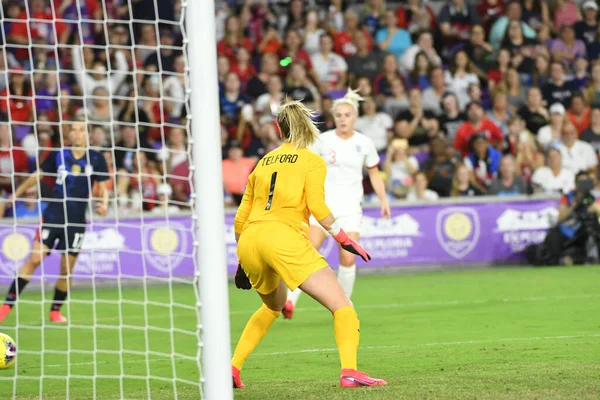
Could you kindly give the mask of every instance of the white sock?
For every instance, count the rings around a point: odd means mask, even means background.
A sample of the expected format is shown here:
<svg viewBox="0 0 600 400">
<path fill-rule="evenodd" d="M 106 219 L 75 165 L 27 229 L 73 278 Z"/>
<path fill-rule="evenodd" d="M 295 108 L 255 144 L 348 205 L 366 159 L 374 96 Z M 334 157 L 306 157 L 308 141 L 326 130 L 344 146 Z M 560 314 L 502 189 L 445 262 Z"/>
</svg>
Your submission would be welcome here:
<svg viewBox="0 0 600 400">
<path fill-rule="evenodd" d="M 354 284 L 356 276 L 356 265 L 354 265 L 347 267 L 339 265 L 338 275 L 338 279 L 348 298 L 350 298 L 352 294 Z"/>
<path fill-rule="evenodd" d="M 295 306 L 302 291 L 300 288 L 296 288 L 294 291 L 290 291 L 288 288 L 288 293 L 287 300 L 292 302 L 294 305 Z"/>
</svg>

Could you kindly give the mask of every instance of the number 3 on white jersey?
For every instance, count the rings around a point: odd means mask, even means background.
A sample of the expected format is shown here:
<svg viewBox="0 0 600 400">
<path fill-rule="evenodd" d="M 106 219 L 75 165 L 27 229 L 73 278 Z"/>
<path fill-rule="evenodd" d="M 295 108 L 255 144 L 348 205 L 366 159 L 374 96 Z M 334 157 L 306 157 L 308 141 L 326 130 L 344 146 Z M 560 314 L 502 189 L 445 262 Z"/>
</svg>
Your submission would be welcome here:
<svg viewBox="0 0 600 400">
<path fill-rule="evenodd" d="M 329 153 L 328 154 L 328 163 L 331 164 L 335 164 L 337 160 L 336 157 L 336 152 L 334 149 L 330 149 Z"/>
</svg>

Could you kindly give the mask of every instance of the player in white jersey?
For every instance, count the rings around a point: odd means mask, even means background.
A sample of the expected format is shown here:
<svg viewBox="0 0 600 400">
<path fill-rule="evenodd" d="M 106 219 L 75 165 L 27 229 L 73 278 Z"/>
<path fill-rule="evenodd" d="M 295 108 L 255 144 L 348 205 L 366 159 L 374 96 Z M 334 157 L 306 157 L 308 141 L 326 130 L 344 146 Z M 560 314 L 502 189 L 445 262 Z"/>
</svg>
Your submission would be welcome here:
<svg viewBox="0 0 600 400">
<path fill-rule="evenodd" d="M 335 101 L 332 107 L 336 128 L 321 134 L 318 141 L 310 148 L 326 160 L 327 172 L 325 184 L 326 202 L 348 236 L 358 241 L 362 217 L 363 179 L 363 169 L 367 168 L 371 183 L 381 202 L 381 216 L 388 219 L 391 214 L 382 177 L 378 169 L 380 159 L 374 144 L 370 138 L 354 130 L 354 125 L 358 116 L 358 101 L 363 100 L 355 91 L 349 90 L 344 97 Z M 338 246 L 340 263 L 338 271 L 338 279 L 347 296 L 351 297 L 356 275 L 355 256 Z M 319 250 L 326 239 L 326 233 L 311 216 L 310 239 L 314 247 Z M 288 293 L 288 299 L 283 311 L 284 318 L 291 319 L 295 305 L 301 292 L 300 288 Z"/>
</svg>

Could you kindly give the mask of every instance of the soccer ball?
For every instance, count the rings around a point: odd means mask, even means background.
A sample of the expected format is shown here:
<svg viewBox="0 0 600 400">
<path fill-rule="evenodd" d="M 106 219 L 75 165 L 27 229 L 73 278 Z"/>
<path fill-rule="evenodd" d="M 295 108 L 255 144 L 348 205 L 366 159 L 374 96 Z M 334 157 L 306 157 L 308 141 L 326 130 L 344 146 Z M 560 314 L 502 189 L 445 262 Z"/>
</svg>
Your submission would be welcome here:
<svg viewBox="0 0 600 400">
<path fill-rule="evenodd" d="M 6 369 L 11 367 L 14 363 L 16 359 L 16 345 L 13 339 L 6 334 L 0 333 L 0 369 Z"/>
</svg>

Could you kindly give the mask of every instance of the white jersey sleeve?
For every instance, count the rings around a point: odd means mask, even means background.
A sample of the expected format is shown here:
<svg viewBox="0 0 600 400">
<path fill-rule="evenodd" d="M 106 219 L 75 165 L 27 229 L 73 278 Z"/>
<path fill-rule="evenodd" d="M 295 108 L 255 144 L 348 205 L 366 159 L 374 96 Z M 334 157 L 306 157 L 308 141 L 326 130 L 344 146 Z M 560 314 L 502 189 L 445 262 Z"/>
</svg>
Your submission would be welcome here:
<svg viewBox="0 0 600 400">
<path fill-rule="evenodd" d="M 377 166 L 380 162 L 380 158 L 376 148 L 373 141 L 369 138 L 365 136 L 362 136 L 366 139 L 367 145 L 367 153 L 365 158 L 364 165 L 368 168 L 372 168 Z"/>
</svg>

